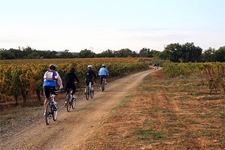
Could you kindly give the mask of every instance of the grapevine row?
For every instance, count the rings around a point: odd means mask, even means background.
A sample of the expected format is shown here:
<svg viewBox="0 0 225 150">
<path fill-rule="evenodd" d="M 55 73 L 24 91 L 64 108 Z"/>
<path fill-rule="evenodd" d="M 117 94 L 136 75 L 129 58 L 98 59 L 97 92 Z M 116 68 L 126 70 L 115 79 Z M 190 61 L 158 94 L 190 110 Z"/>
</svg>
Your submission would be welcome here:
<svg viewBox="0 0 225 150">
<path fill-rule="evenodd" d="M 212 90 L 219 91 L 223 90 L 224 94 L 225 92 L 225 63 L 217 62 L 207 62 L 205 63 L 164 63 L 163 65 L 163 69 L 165 76 L 173 78 L 175 77 L 182 76 L 187 77 L 193 74 L 194 73 L 198 73 L 202 80 L 202 84 L 203 84 L 209 87 L 210 91 L 211 94 Z"/>
<path fill-rule="evenodd" d="M 13 60 L 0 64 L 0 102 L 12 101 L 16 100 L 16 104 L 19 97 L 22 96 L 24 104 L 26 103 L 27 95 L 36 93 L 40 101 L 40 95 L 42 91 L 43 77 L 44 73 L 49 69 L 48 64 L 53 63 L 57 65 L 57 71 L 60 75 L 62 79 L 64 84 L 66 84 L 64 80 L 67 73 L 71 67 L 74 67 L 76 71 L 75 72 L 81 82 L 84 82 L 84 74 L 89 64 L 93 65 L 93 69 L 97 74 L 99 69 L 101 68 L 102 63 L 105 63 L 110 74 L 110 77 L 115 77 L 127 73 L 138 70 L 146 69 L 149 66 L 145 62 L 139 59 L 126 58 L 122 59 L 123 58 L 115 59 L 117 58 L 109 59 L 87 59 L 55 59 L 50 61 L 46 59 L 43 64 L 42 60 L 14 60 L 14 63 Z M 21 62 L 24 61 L 24 63 Z"/>
</svg>

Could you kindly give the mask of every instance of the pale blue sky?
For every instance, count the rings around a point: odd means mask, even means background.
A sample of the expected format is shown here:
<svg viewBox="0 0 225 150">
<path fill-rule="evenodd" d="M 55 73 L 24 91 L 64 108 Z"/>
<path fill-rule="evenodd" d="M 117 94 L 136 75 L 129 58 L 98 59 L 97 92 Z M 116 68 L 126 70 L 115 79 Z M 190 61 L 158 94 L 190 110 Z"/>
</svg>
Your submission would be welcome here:
<svg viewBox="0 0 225 150">
<path fill-rule="evenodd" d="M 38 50 L 56 50 L 58 51 L 67 49 L 71 52 L 78 52 L 84 49 L 90 49 L 96 53 L 99 53 L 108 49 L 113 50 L 119 50 L 123 48 L 127 48 L 139 52 L 143 47 L 163 51 L 165 46 L 172 43 L 178 43 L 183 44 L 187 42 L 194 42 L 195 46 L 200 46 L 204 51 L 210 47 L 217 49 L 222 46 L 225 46 L 225 0 L 81 0 L 27 0 L 8 0 L 6 1 L 0 0 L 0 48 L 6 48 L 4 49 L 23 47 L 29 46 Z"/>
</svg>

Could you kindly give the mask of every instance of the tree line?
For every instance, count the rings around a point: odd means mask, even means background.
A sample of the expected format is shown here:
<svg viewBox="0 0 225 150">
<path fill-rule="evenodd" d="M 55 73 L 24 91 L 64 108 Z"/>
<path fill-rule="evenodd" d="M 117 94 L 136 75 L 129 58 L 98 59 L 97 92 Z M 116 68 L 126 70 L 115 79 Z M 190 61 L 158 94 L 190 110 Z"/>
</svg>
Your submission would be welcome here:
<svg viewBox="0 0 225 150">
<path fill-rule="evenodd" d="M 82 50 L 78 53 L 72 53 L 68 51 L 70 50 L 65 50 L 61 52 L 59 52 L 52 50 L 37 50 L 30 47 L 24 48 L 12 49 L 14 48 L 6 49 L 0 49 L 0 59 L 30 59 L 53 58 L 83 58 L 106 57 L 151 57 L 160 59 L 169 60 L 173 62 L 214 62 L 218 61 L 221 62 L 225 62 L 225 46 L 222 46 L 217 50 L 211 47 L 206 50 L 202 51 L 204 50 L 200 47 L 193 44 L 195 43 L 188 43 L 183 44 L 176 43 L 172 43 L 166 46 L 163 51 L 154 50 L 149 48 L 142 48 L 138 53 L 127 48 L 119 50 L 111 50 L 109 49 L 97 54 L 94 52 L 90 50 L 86 49 Z"/>
</svg>

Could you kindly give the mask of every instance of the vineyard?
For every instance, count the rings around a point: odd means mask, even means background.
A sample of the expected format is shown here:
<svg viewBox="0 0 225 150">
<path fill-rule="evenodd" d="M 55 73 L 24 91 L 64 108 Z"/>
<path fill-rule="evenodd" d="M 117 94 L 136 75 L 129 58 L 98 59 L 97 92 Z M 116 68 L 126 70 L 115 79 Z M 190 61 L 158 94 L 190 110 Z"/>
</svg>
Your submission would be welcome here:
<svg viewBox="0 0 225 150">
<path fill-rule="evenodd" d="M 163 69 L 165 76 L 173 78 L 178 76 L 187 77 L 193 74 L 197 74 L 201 79 L 201 84 L 206 86 L 210 89 L 210 93 L 212 93 L 212 91 L 219 92 L 225 94 L 225 63 L 216 62 L 212 63 L 207 62 L 205 63 L 164 63 L 163 65 Z"/>
<path fill-rule="evenodd" d="M 13 102 L 18 103 L 18 98 L 23 96 L 23 103 L 26 104 L 27 96 L 33 94 L 37 94 L 37 97 L 40 101 L 40 96 L 42 91 L 43 77 L 44 73 L 50 68 L 48 66 L 51 64 L 57 64 L 57 71 L 60 75 L 65 84 L 64 78 L 65 79 L 66 74 L 69 70 L 69 68 L 74 67 L 76 71 L 75 72 L 82 84 L 84 81 L 84 74 L 86 70 L 88 65 L 92 64 L 94 72 L 97 74 L 103 63 L 106 64 L 108 70 L 111 77 L 116 77 L 123 74 L 145 69 L 147 69 L 148 65 L 143 58 L 84 58 L 77 59 L 41 59 L 9 60 L 4 60 L 0 61 L 0 103 Z"/>
</svg>

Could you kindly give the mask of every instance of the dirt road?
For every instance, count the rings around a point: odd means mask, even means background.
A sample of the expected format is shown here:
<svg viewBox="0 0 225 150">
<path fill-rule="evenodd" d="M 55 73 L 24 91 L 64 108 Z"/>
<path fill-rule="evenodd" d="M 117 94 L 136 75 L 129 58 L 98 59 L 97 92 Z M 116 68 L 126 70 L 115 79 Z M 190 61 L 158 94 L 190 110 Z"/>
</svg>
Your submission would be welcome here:
<svg viewBox="0 0 225 150">
<path fill-rule="evenodd" d="M 148 74 L 155 71 L 152 69 L 133 74 L 109 83 L 106 87 L 106 91 L 102 93 L 99 89 L 95 89 L 95 94 L 94 99 L 86 100 L 84 96 L 77 97 L 77 104 L 75 109 L 68 113 L 65 108 L 61 105 L 59 108 L 57 121 L 51 120 L 50 125 L 47 126 L 44 121 L 44 117 L 36 120 L 36 122 L 28 126 L 24 126 L 20 131 L 16 133 L 12 136 L 1 140 L 1 149 L 65 149 L 85 149 L 85 147 L 81 147 L 79 146 L 84 145 L 85 141 L 90 134 L 92 134 L 96 127 L 100 124 L 101 120 L 105 117 L 110 113 L 111 109 L 118 105 L 122 99 L 126 96 L 128 92 L 133 88 Z"/>
</svg>

